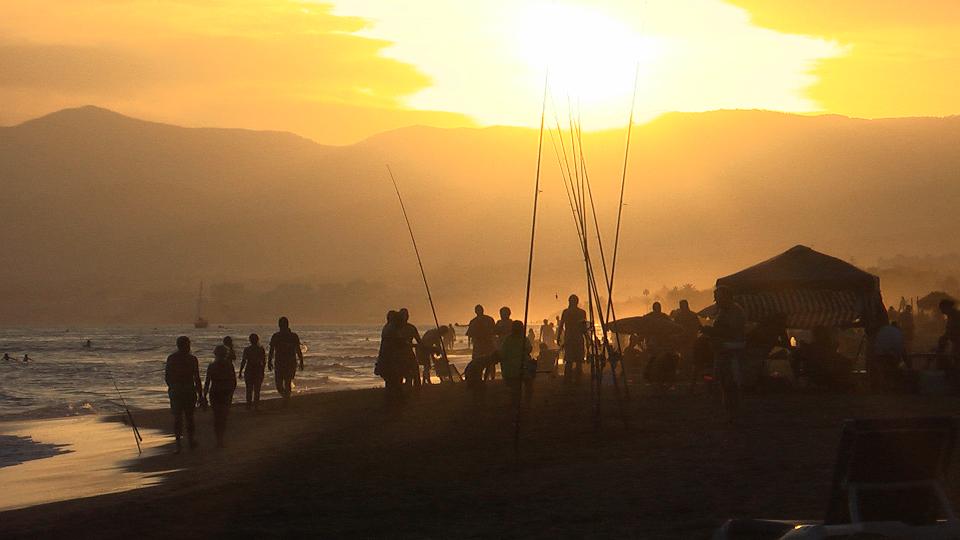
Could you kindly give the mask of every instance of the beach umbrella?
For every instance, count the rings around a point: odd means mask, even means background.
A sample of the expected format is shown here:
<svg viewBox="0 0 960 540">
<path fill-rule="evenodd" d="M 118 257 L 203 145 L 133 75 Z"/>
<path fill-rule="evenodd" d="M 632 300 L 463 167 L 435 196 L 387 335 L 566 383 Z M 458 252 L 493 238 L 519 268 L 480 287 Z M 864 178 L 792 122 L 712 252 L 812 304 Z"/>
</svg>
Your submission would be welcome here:
<svg viewBox="0 0 960 540">
<path fill-rule="evenodd" d="M 934 291 L 919 299 L 917 303 L 918 308 L 924 310 L 936 310 L 942 300 L 955 300 L 954 298 L 945 292 L 941 291 Z"/>
</svg>

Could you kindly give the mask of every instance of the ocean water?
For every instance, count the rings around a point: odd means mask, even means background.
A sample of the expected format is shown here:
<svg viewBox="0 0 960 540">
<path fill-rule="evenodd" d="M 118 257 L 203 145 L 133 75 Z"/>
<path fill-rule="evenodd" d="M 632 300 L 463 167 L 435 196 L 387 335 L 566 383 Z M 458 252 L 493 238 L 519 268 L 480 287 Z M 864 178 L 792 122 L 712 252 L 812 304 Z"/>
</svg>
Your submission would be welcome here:
<svg viewBox="0 0 960 540">
<path fill-rule="evenodd" d="M 265 345 L 276 328 L 268 326 L 213 326 L 207 329 L 195 329 L 191 326 L 0 329 L 0 357 L 6 352 L 16 360 L 12 362 L 0 361 L 0 419 L 44 418 L 118 412 L 120 399 L 114 385 L 114 381 L 128 404 L 140 408 L 157 408 L 169 406 L 162 372 L 166 357 L 174 351 L 176 336 L 187 335 L 192 339 L 193 353 L 199 358 L 202 378 L 207 365 L 213 358 L 212 351 L 225 335 L 232 336 L 238 357 L 235 368 L 239 368 L 240 356 L 251 332 L 257 332 Z M 372 373 L 379 345 L 380 328 L 372 326 L 296 326 L 292 329 L 298 333 L 305 347 L 305 369 L 295 377 L 295 393 L 381 387 L 383 381 Z M 261 395 L 265 399 L 277 396 L 271 372 L 266 374 Z M 244 401 L 244 384 L 240 381 L 233 401 Z M 32 360 L 28 364 L 20 361 L 26 352 Z M 89 338 L 93 347 L 83 347 Z"/>
</svg>

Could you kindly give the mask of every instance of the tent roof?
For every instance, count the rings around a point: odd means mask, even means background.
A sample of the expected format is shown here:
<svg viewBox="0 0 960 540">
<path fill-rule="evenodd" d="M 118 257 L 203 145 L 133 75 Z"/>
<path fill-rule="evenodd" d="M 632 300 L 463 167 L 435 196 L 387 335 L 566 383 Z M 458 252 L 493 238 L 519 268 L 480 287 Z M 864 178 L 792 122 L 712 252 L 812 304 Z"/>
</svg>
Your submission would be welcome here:
<svg viewBox="0 0 960 540">
<path fill-rule="evenodd" d="M 848 290 L 862 292 L 879 291 L 879 278 L 837 258 L 821 253 L 802 245 L 797 245 L 781 254 L 731 275 L 717 279 L 716 285 L 728 287 L 736 294 L 760 292 L 773 292 L 791 289 L 803 289 Z"/>
<path fill-rule="evenodd" d="M 917 304 L 920 309 L 936 309 L 942 300 L 955 300 L 952 296 L 945 292 L 941 291 L 934 291 L 921 298 L 917 302 Z"/>
</svg>

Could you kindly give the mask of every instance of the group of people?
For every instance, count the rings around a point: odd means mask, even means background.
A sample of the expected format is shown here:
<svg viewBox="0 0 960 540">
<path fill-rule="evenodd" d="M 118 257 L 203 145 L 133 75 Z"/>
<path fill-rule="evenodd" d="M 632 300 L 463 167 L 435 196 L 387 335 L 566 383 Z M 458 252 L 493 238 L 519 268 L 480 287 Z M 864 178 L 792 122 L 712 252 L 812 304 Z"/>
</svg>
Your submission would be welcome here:
<svg viewBox="0 0 960 540">
<path fill-rule="evenodd" d="M 218 447 L 224 447 L 227 419 L 239 378 L 234 366 L 237 357 L 231 336 L 227 336 L 213 350 L 214 360 L 207 366 L 204 383 L 201 382 L 198 358 L 191 352 L 192 345 L 189 336 L 179 336 L 176 341 L 177 350 L 167 358 L 164 371 L 171 411 L 174 417 L 174 431 L 177 454 L 182 450 L 182 440 L 185 426 L 190 449 L 196 447 L 194 412 L 197 407 L 205 408 L 209 406 L 213 410 L 214 430 Z M 293 380 L 298 367 L 303 370 L 303 354 L 299 336 L 290 330 L 289 322 L 286 317 L 281 317 L 278 322 L 279 329 L 270 339 L 268 353 L 261 344 L 259 336 L 255 333 L 249 334 L 249 344 L 242 352 L 239 374 L 246 386 L 246 408 L 257 410 L 259 406 L 261 387 L 267 370 L 274 371 L 277 391 L 286 401 L 291 397 Z"/>
<path fill-rule="evenodd" d="M 5 362 L 16 362 L 17 360 L 9 355 L 8 353 L 4 353 L 2 360 Z M 28 354 L 26 353 L 25 353 L 22 358 L 21 362 L 27 363 L 31 361 Z"/>
</svg>

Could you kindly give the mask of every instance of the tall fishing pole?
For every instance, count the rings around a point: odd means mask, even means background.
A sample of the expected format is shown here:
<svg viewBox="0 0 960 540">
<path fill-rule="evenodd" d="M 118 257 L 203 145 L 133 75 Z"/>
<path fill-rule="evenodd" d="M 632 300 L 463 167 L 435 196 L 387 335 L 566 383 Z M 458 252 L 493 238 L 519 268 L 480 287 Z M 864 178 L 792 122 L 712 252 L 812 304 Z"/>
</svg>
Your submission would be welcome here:
<svg viewBox="0 0 960 540">
<path fill-rule="evenodd" d="M 634 119 L 636 96 L 638 86 L 639 74 L 639 62 L 636 67 L 634 84 L 625 147 L 618 208 L 614 242 L 608 287 L 608 300 L 607 313 L 609 318 L 610 313 L 613 308 L 613 291 L 620 236 L 624 196 L 632 131 L 632 127 Z"/>
<path fill-rule="evenodd" d="M 440 329 L 439 321 L 430 289 L 423 265 L 421 257 L 411 224 L 396 180 L 388 163 L 386 167 L 395 189 L 402 212 L 404 218 L 409 232 L 428 299 L 431 308 L 437 331 L 440 333 L 440 345 L 442 358 L 445 364 L 448 364 L 448 360 L 442 333 Z"/>
<path fill-rule="evenodd" d="M 529 308 L 532 278 L 536 229 L 540 184 L 544 125 L 549 76 L 549 71 L 545 76 L 538 144 L 537 161 L 535 179 L 535 184 L 529 252 L 524 308 L 524 336 L 527 336 L 527 323 L 529 315 Z M 522 405 L 522 381 L 520 384 L 521 397 L 517 401 L 517 407 L 514 428 L 514 447 L 515 455 L 519 455 L 519 442 Z M 521 365 L 521 373 L 525 367 Z"/>
</svg>

